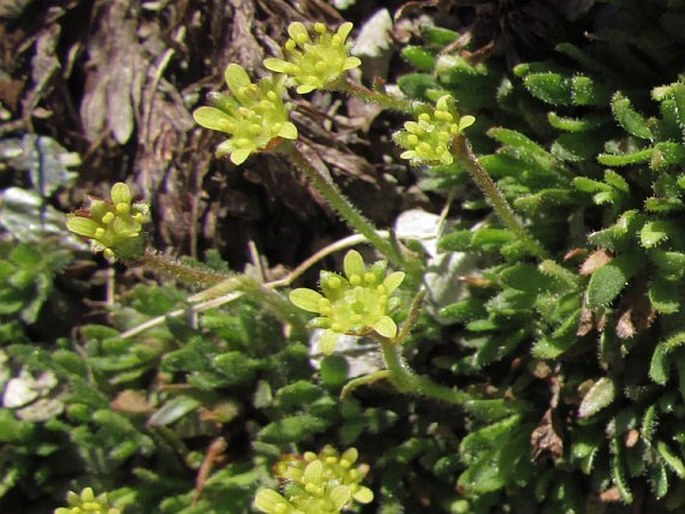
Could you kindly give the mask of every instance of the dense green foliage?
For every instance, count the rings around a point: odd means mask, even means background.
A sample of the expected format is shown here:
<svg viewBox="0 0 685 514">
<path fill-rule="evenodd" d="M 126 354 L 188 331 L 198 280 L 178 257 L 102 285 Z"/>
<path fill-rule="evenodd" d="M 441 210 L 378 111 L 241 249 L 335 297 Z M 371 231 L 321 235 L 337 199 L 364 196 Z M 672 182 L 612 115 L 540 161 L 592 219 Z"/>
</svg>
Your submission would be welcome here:
<svg viewBox="0 0 685 514">
<path fill-rule="evenodd" d="M 420 188 L 438 199 L 456 193 L 457 201 L 437 248 L 460 267 L 436 278 L 441 287 L 461 292 L 457 301 L 442 302 L 430 292 L 421 309 L 410 302 L 434 263 L 423 255 L 413 260 L 405 281 L 392 281 L 403 306 L 378 313 L 393 330 L 375 330 L 389 340 L 400 330 L 403 353 L 414 371 L 404 386 L 385 379 L 380 349 L 370 338 L 338 345 L 325 356 L 305 327 L 307 316 L 280 293 L 227 270 L 216 254 L 209 259 L 218 270 L 194 262 L 195 269 L 230 276 L 223 294 L 238 292 L 231 302 L 201 313 L 193 311 L 186 291 L 176 283 L 134 285 L 91 318 L 74 318 L 74 325 L 51 333 L 44 324 L 66 313 L 64 295 L 87 287 L 64 269 L 77 253 L 62 237 L 31 244 L 5 241 L 0 248 L 0 378 L 4 393 L 0 416 L 0 505 L 31 501 L 26 514 L 48 511 L 64 504 L 67 490 L 107 492 L 109 502 L 127 514 L 197 514 L 254 512 L 257 491 L 280 489 L 272 466 L 293 459 L 301 473 L 297 454 L 355 447 L 370 470 L 363 483 L 374 492 L 356 512 L 403 513 L 615 513 L 639 505 L 646 513 L 681 509 L 685 503 L 685 333 L 684 329 L 685 245 L 685 84 L 680 75 L 685 11 L 678 2 L 617 0 L 610 2 L 614 18 L 585 46 L 563 43 L 543 61 L 520 64 L 511 71 L 496 59 L 476 63 L 453 52 L 441 53 L 459 34 L 433 27 L 401 53 L 413 70 L 397 80 L 402 93 L 417 100 L 451 102 L 477 122 L 465 130 L 481 163 L 547 254 L 540 259 L 492 213 L 459 160 L 418 169 Z M 418 376 L 465 395 L 459 406 L 431 398 Z M 275 509 L 281 496 L 262 492 L 262 502 Z M 326 492 L 342 505 L 354 491 Z M 320 302 L 324 296 L 310 291 L 304 300 Z M 373 285 L 382 280 L 382 272 L 365 280 Z M 144 331 L 140 325 L 159 319 Z"/>
</svg>

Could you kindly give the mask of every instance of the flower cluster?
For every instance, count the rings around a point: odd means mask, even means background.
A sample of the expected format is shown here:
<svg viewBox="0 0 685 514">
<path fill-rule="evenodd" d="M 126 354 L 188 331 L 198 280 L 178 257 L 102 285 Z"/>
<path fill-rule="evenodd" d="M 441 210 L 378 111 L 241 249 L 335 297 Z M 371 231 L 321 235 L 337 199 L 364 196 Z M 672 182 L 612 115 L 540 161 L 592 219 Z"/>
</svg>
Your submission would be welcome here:
<svg viewBox="0 0 685 514">
<path fill-rule="evenodd" d="M 349 56 L 349 47 L 346 40 L 353 27 L 352 23 L 343 23 L 335 33 L 331 33 L 323 23 L 316 23 L 314 27 L 315 37 L 313 41 L 305 26 L 299 22 L 292 22 L 287 29 L 290 37 L 284 47 L 284 59 L 272 58 L 265 59 L 264 66 L 269 70 L 287 75 L 297 87 L 296 91 L 301 94 L 308 93 L 316 89 L 324 88 L 342 76 L 345 72 L 358 67 L 361 63 L 360 59 Z"/>
<path fill-rule="evenodd" d="M 142 255 L 143 249 L 142 227 L 148 218 L 149 205 L 145 203 L 134 203 L 130 189 L 125 183 L 117 183 L 112 186 L 110 194 L 111 200 L 103 200 L 92 198 L 88 207 L 80 209 L 75 213 L 68 215 L 67 228 L 72 232 L 90 239 L 93 251 L 102 251 L 107 259 L 112 260 L 116 258 L 133 259 Z"/>
<path fill-rule="evenodd" d="M 293 304 L 304 310 L 321 314 L 310 322 L 311 326 L 325 329 L 320 345 L 321 351 L 327 354 L 333 352 L 339 334 L 364 335 L 373 331 L 386 338 L 394 338 L 397 333 L 397 325 L 389 315 L 399 306 L 399 299 L 389 297 L 404 280 L 405 272 L 393 272 L 386 276 L 387 265 L 386 261 L 380 261 L 367 268 L 362 257 L 358 252 L 351 249 L 344 258 L 344 277 L 332 272 L 322 271 L 320 275 L 320 287 L 323 294 L 308 288 L 297 288 L 290 293 L 290 299 Z"/>
<path fill-rule="evenodd" d="M 278 478 L 286 484 L 282 494 L 270 489 L 264 489 L 258 492 L 255 501 L 256 507 L 266 514 L 337 514 L 343 509 L 352 506 L 354 502 L 365 504 L 373 501 L 373 491 L 360 484 L 369 471 L 369 466 L 365 464 L 354 466 L 359 454 L 355 448 L 350 448 L 341 454 L 331 446 L 327 446 L 318 454 L 307 452 L 302 456 L 286 456 L 273 467 Z"/>
<path fill-rule="evenodd" d="M 121 510 L 110 506 L 106 493 L 102 493 L 96 497 L 92 489 L 93 488 L 87 487 L 79 494 L 73 492 L 69 492 L 67 498 L 68 507 L 60 507 L 55 510 L 53 514 L 121 514 Z"/>
<path fill-rule="evenodd" d="M 293 140 L 297 138 L 297 129 L 288 117 L 288 108 L 282 100 L 283 80 L 264 79 L 256 84 L 252 83 L 244 68 L 236 64 L 229 64 L 225 71 L 225 80 L 231 94 L 214 93 L 211 98 L 212 106 L 203 106 L 194 111 L 193 116 L 196 122 L 206 128 L 228 133 L 231 137 L 217 147 L 217 156 L 229 154 L 232 162 L 237 165 L 243 163 L 252 153 L 269 147 L 274 139 L 281 138 Z"/>
<path fill-rule="evenodd" d="M 395 133 L 394 138 L 395 142 L 406 150 L 400 156 L 405 159 L 409 159 L 417 163 L 430 162 L 437 162 L 443 164 L 450 164 L 455 160 L 450 150 L 453 138 L 475 122 L 475 117 L 466 115 L 460 118 L 455 108 L 453 99 L 448 95 L 444 95 L 437 100 L 435 107 L 431 112 L 424 112 L 419 115 L 416 121 L 407 121 L 404 125 L 404 130 Z"/>
</svg>

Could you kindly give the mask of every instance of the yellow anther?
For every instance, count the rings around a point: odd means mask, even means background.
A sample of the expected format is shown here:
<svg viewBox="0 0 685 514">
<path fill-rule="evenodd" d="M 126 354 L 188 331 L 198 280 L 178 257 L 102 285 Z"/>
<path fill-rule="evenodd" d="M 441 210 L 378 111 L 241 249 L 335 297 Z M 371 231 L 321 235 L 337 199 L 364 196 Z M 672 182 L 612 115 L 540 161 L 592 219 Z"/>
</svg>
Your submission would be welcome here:
<svg viewBox="0 0 685 514">
<path fill-rule="evenodd" d="M 116 216 L 113 212 L 109 211 L 104 215 L 103 216 L 101 220 L 104 225 L 111 223 L 114 220 Z"/>
</svg>

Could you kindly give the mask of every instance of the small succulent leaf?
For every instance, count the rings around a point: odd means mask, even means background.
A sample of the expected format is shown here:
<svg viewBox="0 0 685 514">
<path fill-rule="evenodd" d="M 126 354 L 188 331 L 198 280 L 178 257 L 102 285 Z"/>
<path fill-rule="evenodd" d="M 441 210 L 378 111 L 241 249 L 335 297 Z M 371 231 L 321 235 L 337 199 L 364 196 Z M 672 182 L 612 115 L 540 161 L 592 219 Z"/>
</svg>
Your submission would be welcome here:
<svg viewBox="0 0 685 514">
<path fill-rule="evenodd" d="M 625 261 L 619 257 L 594 271 L 589 281 L 586 294 L 588 307 L 592 309 L 607 306 L 617 297 L 627 284 L 631 274 Z"/>
<path fill-rule="evenodd" d="M 664 385 L 667 383 L 669 376 L 668 352 L 666 342 L 659 342 L 656 346 L 652 355 L 649 371 L 650 378 L 656 383 L 660 385 Z"/>
<path fill-rule="evenodd" d="M 682 299 L 682 286 L 677 282 L 661 278 L 657 278 L 649 289 L 648 293 L 649 299 L 654 309 L 663 314 L 672 314 L 679 311 Z"/>
<path fill-rule="evenodd" d="M 626 476 L 625 467 L 623 460 L 623 454 L 621 442 L 615 439 L 612 442 L 612 448 L 614 452 L 611 462 L 611 473 L 614 483 L 618 490 L 622 500 L 624 503 L 629 504 L 633 502 L 633 494 Z"/>
<path fill-rule="evenodd" d="M 620 92 L 616 92 L 611 101 L 611 105 L 613 113 L 617 121 L 621 126 L 625 130 L 632 135 L 642 139 L 652 140 L 654 136 L 647 124 L 647 120 L 643 116 L 633 109 L 631 101 Z"/>
<path fill-rule="evenodd" d="M 666 442 L 659 440 L 656 445 L 657 451 L 665 464 L 673 471 L 674 471 L 679 478 L 684 479 L 685 477 L 685 465 L 682 459 L 673 452 Z"/>
<path fill-rule="evenodd" d="M 408 45 L 402 50 L 401 54 L 407 62 L 417 70 L 427 72 L 432 72 L 435 67 L 436 61 L 435 53 L 423 47 Z"/>
<path fill-rule="evenodd" d="M 320 312 L 320 301 L 325 298 L 318 292 L 308 288 L 299 288 L 290 292 L 289 297 L 290 301 L 297 307 L 306 311 L 316 313 Z"/>
<path fill-rule="evenodd" d="M 612 404 L 616 396 L 616 387 L 614 381 L 607 377 L 602 377 L 593 385 L 583 398 L 578 410 L 578 416 L 581 418 L 586 418 L 591 416 Z"/>
<path fill-rule="evenodd" d="M 609 153 L 602 153 L 597 156 L 597 160 L 600 164 L 611 167 L 620 166 L 627 166 L 651 161 L 654 150 L 653 148 L 647 148 L 628 153 L 617 154 Z"/>
<path fill-rule="evenodd" d="M 656 220 L 645 223 L 639 233 L 640 241 L 643 247 L 648 248 L 652 248 L 669 239 L 672 232 L 674 232 L 674 225 L 665 220 Z"/>
</svg>

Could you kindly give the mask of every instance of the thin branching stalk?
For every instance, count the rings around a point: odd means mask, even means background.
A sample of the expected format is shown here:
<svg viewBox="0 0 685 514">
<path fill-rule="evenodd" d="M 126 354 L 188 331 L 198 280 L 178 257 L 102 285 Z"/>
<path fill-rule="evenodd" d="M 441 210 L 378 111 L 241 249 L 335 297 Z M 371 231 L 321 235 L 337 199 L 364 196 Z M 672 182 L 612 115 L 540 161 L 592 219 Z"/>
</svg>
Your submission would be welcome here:
<svg viewBox="0 0 685 514">
<path fill-rule="evenodd" d="M 461 405 L 471 397 L 468 394 L 462 391 L 437 384 L 428 378 L 414 373 L 400 354 L 401 347 L 394 342 L 388 339 L 378 337 L 382 349 L 385 362 L 389 372 L 389 376 L 390 380 L 397 390 L 404 393 L 420 395 L 440 400 L 452 404 Z"/>
<path fill-rule="evenodd" d="M 398 248 L 389 240 L 381 236 L 379 232 L 368 219 L 361 214 L 343 194 L 334 183 L 320 173 L 301 152 L 295 143 L 288 141 L 283 141 L 276 149 L 291 159 L 294 165 L 301 171 L 335 211 L 343 219 L 354 229 L 361 234 L 382 254 L 395 266 L 403 268 L 404 260 Z"/>
<path fill-rule="evenodd" d="M 464 135 L 460 134 L 454 140 L 452 152 L 457 159 L 466 167 L 475 183 L 491 203 L 494 210 L 504 225 L 518 236 L 530 253 L 540 258 L 546 258 L 547 252 L 538 240 L 534 238 L 524 226 L 499 188 L 479 162 L 473 151 L 470 143 Z"/>
</svg>

